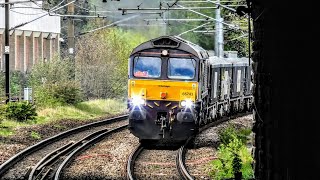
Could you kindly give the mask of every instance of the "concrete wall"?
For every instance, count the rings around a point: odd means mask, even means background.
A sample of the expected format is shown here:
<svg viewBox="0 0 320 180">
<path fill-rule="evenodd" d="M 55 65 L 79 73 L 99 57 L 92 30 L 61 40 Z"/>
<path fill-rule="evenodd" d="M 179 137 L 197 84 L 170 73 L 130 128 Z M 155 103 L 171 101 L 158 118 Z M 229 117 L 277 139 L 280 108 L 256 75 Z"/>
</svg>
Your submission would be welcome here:
<svg viewBox="0 0 320 180">
<path fill-rule="evenodd" d="M 24 72 L 31 70 L 33 65 L 40 62 L 51 61 L 49 60 L 55 56 L 53 55 L 59 55 L 60 47 L 59 43 L 59 39 L 60 35 L 59 34 L 40 32 L 25 31 L 19 30 L 15 30 L 10 33 L 9 43 L 10 47 L 10 70 L 16 70 Z M 1 56 L 1 63 L 0 70 L 5 70 L 4 63 L 4 50 L 0 50 Z M 4 49 L 4 34 L 0 34 L 0 44 L 1 49 Z"/>
<path fill-rule="evenodd" d="M 9 43 L 10 47 L 10 70 L 17 70 L 25 72 L 31 69 L 33 65 L 39 62 L 43 62 L 44 58 L 48 60 L 53 57 L 55 53 L 59 53 L 60 50 L 59 45 L 60 32 L 61 28 L 60 23 L 60 17 L 56 16 L 51 16 L 47 15 L 47 12 L 40 9 L 29 8 L 32 7 L 39 8 L 33 3 L 16 3 L 10 8 L 9 27 L 15 29 L 10 31 L 10 39 Z M 4 37 L 5 18 L 3 15 L 5 14 L 4 7 L 0 7 L 0 56 L 1 54 L 0 63 L 0 71 L 4 70 Z M 15 28 L 16 26 L 27 22 L 31 22 L 23 26 Z M 31 21 L 42 16 L 44 16 L 32 22 Z M 0 0 L 1 4 L 5 0 Z"/>
</svg>

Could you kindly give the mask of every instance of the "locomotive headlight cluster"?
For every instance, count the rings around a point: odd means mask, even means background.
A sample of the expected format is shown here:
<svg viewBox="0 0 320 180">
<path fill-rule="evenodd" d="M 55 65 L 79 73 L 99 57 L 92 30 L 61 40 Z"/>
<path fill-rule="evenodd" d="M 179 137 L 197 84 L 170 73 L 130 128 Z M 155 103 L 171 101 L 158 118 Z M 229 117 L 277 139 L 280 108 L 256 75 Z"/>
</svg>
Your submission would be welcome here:
<svg viewBox="0 0 320 180">
<path fill-rule="evenodd" d="M 190 108 L 195 104 L 190 100 L 183 100 L 185 101 L 181 101 L 181 106 L 183 107 Z"/>
<path fill-rule="evenodd" d="M 131 101 L 134 106 L 137 106 L 142 105 L 146 103 L 146 101 L 139 96 L 133 96 L 132 99 L 132 101 Z"/>
</svg>

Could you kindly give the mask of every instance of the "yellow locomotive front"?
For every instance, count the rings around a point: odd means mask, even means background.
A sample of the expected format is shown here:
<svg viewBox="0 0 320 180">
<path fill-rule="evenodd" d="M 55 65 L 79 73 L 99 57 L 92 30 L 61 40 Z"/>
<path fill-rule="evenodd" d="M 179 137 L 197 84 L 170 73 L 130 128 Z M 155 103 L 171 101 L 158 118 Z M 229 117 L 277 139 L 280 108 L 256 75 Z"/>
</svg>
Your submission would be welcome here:
<svg viewBox="0 0 320 180">
<path fill-rule="evenodd" d="M 199 59 L 193 54 L 181 49 L 166 46 L 164 47 L 154 47 L 154 40 L 152 43 L 153 48 L 146 48 L 148 44 L 143 44 L 144 48 L 138 47 L 131 55 L 129 62 L 128 97 L 128 107 L 130 111 L 129 118 L 129 127 L 130 131 L 141 140 L 149 139 L 150 140 L 171 139 L 176 140 L 185 140 L 193 134 L 197 127 L 197 123 L 198 113 L 196 105 L 198 100 L 199 86 L 198 78 Z"/>
</svg>

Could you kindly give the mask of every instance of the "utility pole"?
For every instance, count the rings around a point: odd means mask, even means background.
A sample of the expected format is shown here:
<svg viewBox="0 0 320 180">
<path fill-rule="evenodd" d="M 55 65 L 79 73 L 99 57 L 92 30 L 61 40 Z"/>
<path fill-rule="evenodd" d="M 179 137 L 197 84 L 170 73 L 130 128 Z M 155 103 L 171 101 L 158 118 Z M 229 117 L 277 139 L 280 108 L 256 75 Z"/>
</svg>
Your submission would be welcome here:
<svg viewBox="0 0 320 180">
<path fill-rule="evenodd" d="M 74 3 L 70 3 L 73 0 L 68 0 L 68 8 L 68 12 L 67 10 L 68 15 L 72 15 L 69 17 L 68 18 L 68 56 L 70 59 L 73 66 L 72 67 L 71 78 L 74 79 L 75 79 L 75 42 L 74 25 L 74 20 L 72 16 L 73 14 L 74 16 Z"/>
<path fill-rule="evenodd" d="M 74 61 L 74 57 L 75 43 L 74 26 L 74 24 L 73 17 L 69 17 L 68 20 L 68 50 L 69 54 L 72 59 L 72 61 Z M 69 5 L 68 6 L 68 15 L 74 15 L 74 3 L 73 3 L 69 3 L 72 2 L 72 0 L 68 0 Z"/>
<path fill-rule="evenodd" d="M 10 100 L 10 74 L 9 57 L 9 49 L 10 51 L 9 44 L 9 0 L 5 0 L 5 93 L 7 98 L 6 101 L 7 104 Z"/>
<path fill-rule="evenodd" d="M 224 44 L 223 39 L 223 18 L 221 18 L 221 11 L 219 4 L 218 6 L 216 10 L 215 19 L 217 20 L 215 24 L 215 30 L 216 28 L 215 35 L 215 52 L 216 56 L 221 57 L 223 57 Z M 220 4 L 220 0 L 215 1 Z"/>
</svg>

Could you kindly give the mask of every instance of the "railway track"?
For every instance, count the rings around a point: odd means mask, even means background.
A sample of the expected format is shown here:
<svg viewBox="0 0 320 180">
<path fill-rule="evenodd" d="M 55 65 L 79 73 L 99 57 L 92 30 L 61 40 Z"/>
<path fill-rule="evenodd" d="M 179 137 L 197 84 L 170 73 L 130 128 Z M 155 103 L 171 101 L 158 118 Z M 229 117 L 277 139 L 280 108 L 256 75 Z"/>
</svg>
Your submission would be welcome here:
<svg viewBox="0 0 320 180">
<path fill-rule="evenodd" d="M 191 141 L 192 141 L 193 137 L 190 137 L 176 152 L 176 168 L 178 172 L 180 177 L 178 178 L 188 180 L 193 180 L 195 179 L 189 172 L 187 167 L 185 163 L 185 159 L 187 151 L 187 148 Z M 137 179 L 137 177 L 134 170 L 135 168 L 136 162 L 138 158 L 142 153 L 145 149 L 143 145 L 142 144 L 138 145 L 135 149 L 130 155 L 127 162 L 127 179 L 133 180 Z M 200 128 L 199 133 L 211 127 L 216 126 L 222 123 L 232 119 L 245 116 L 251 114 L 249 113 L 242 113 L 228 117 L 225 117 L 220 119 Z"/>
<path fill-rule="evenodd" d="M 136 178 L 135 174 L 134 173 L 134 169 L 135 163 L 138 157 L 144 149 L 145 148 L 141 145 L 143 144 L 139 144 L 136 148 L 131 154 L 128 159 L 127 166 L 127 178 L 131 180 L 135 180 Z"/>
<path fill-rule="evenodd" d="M 127 164 L 127 179 L 133 180 L 136 179 L 181 179 L 178 171 L 176 165 L 177 149 L 172 149 L 166 150 L 160 149 L 162 150 L 156 149 L 150 149 L 147 147 L 145 147 L 140 144 L 136 148 L 129 158 Z"/>
<path fill-rule="evenodd" d="M 122 130 L 126 128 L 127 128 L 128 125 L 124 125 L 117 128 L 113 129 L 109 131 L 103 132 L 90 140 L 84 143 L 71 153 L 68 155 L 60 165 L 57 170 L 54 177 L 55 180 L 59 180 L 60 177 L 62 173 L 63 169 L 65 169 L 70 162 L 79 154 L 84 151 L 97 142 L 103 139 L 107 136 L 111 134 Z"/>
<path fill-rule="evenodd" d="M 186 167 L 185 162 L 185 156 L 187 151 L 186 146 L 190 143 L 188 142 L 192 139 L 190 138 L 189 138 L 184 145 L 179 148 L 176 159 L 176 165 L 179 173 L 182 178 L 188 180 L 192 180 L 195 178 L 191 176 Z"/>
<path fill-rule="evenodd" d="M 0 166 L 0 175 L 1 179 L 27 179 L 31 180 L 36 179 L 46 179 L 54 174 L 54 176 L 58 178 L 63 169 L 72 159 L 75 156 L 79 153 L 110 134 L 126 128 L 127 126 L 127 115 L 116 117 L 92 123 L 75 128 L 51 137 L 25 149 L 12 157 Z"/>
<path fill-rule="evenodd" d="M 71 162 L 84 151 L 97 142 L 103 139 L 110 134 L 120 131 L 127 127 L 126 116 L 120 116 L 122 117 L 113 118 L 79 127 L 65 132 L 40 142 L 22 151 L 11 158 L 0 166 L 0 179 L 26 179 L 30 180 L 39 179 L 60 179 L 65 177 L 65 168 L 69 167 Z M 186 143 L 177 150 L 164 153 L 164 155 L 158 157 L 163 157 L 170 156 L 170 168 L 168 165 L 166 169 L 174 169 L 171 170 L 175 177 L 179 177 L 181 179 L 193 179 L 194 177 L 189 173 L 185 163 L 185 156 L 188 152 Z M 140 146 L 131 155 L 127 163 L 127 170 L 126 174 L 128 179 L 136 179 L 134 169 L 135 171 L 135 162 L 142 152 L 145 154 L 154 154 L 154 151 L 160 151 L 158 150 L 147 150 Z M 240 116 L 248 115 L 250 113 L 244 113 L 228 118 L 221 119 L 199 129 L 199 133 L 210 127 Z M 140 175 L 140 170 L 136 171 Z M 118 122 L 117 127 L 114 125 Z M 123 163 L 125 163 L 125 159 L 123 159 Z M 60 176 L 62 172 L 64 175 Z M 16 172 L 15 174 L 11 172 Z"/>
</svg>

